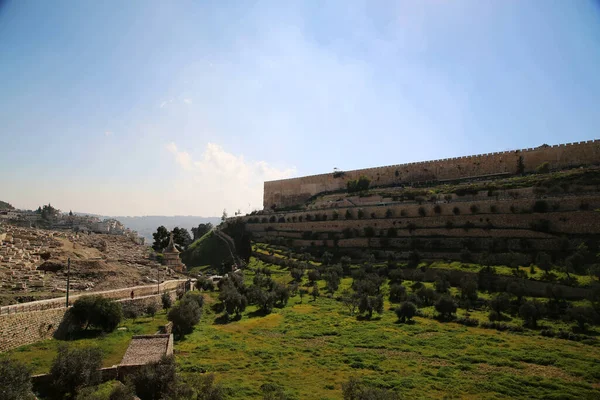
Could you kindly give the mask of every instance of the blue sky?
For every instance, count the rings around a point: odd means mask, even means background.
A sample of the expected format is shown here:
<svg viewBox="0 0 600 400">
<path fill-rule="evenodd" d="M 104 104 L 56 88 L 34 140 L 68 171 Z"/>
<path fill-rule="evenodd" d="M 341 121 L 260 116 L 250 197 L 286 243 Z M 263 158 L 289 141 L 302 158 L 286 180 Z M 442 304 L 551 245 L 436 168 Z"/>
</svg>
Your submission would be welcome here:
<svg viewBox="0 0 600 400">
<path fill-rule="evenodd" d="M 600 3 L 595 1 L 529 0 L 484 1 L 172 1 L 0 1 L 0 199 L 25 209 L 49 202 L 62 209 L 110 215 L 220 215 L 223 209 L 248 211 L 262 206 L 262 181 L 332 171 L 335 166 L 345 170 L 599 138 L 600 115 Z"/>
</svg>

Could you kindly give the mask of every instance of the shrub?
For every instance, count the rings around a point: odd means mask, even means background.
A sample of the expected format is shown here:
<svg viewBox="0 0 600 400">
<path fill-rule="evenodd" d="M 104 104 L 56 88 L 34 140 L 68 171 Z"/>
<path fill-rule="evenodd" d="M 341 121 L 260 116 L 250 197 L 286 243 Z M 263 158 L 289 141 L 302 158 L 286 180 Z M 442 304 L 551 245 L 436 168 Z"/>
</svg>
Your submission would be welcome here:
<svg viewBox="0 0 600 400">
<path fill-rule="evenodd" d="M 347 382 L 342 383 L 342 394 L 344 400 L 399 400 L 400 398 L 396 393 L 390 390 L 370 387 L 362 383 L 355 377 L 351 377 Z"/>
<path fill-rule="evenodd" d="M 446 221 L 445 225 L 446 229 L 453 229 L 454 224 L 452 223 L 454 222 L 447 220 L 449 221 Z"/>
<path fill-rule="evenodd" d="M 426 211 L 424 207 L 419 207 L 418 212 L 419 215 L 423 217 L 426 216 Z"/>
<path fill-rule="evenodd" d="M 408 302 L 403 302 L 400 306 L 395 309 L 395 312 L 400 322 L 410 321 L 415 316 L 417 312 L 417 308 L 414 303 L 407 301 Z"/>
<path fill-rule="evenodd" d="M 346 220 L 351 219 L 353 218 L 353 214 L 352 214 L 351 210 L 347 209 L 349 210 L 346 210 L 345 217 Z"/>
<path fill-rule="evenodd" d="M 313 269 L 309 271 L 307 275 L 310 283 L 312 284 L 319 279 L 320 279 L 320 274 L 318 270 L 314 269 Z"/>
<path fill-rule="evenodd" d="M 143 400 L 156 400 L 164 398 L 170 391 L 176 381 L 176 365 L 173 357 L 164 357 L 158 362 L 145 365 L 130 376 L 130 380 L 135 388 L 135 392 L 138 397 Z"/>
<path fill-rule="evenodd" d="M 460 324 L 463 325 L 471 327 L 475 327 L 479 326 L 479 322 L 477 319 L 466 317 L 460 317 L 456 319 L 455 322 Z"/>
<path fill-rule="evenodd" d="M 479 207 L 476 205 L 474 204 L 470 206 L 470 209 L 471 213 L 475 214 L 479 212 Z"/>
<path fill-rule="evenodd" d="M 362 209 L 358 209 L 357 216 L 358 219 L 362 219 L 364 216 L 364 211 Z"/>
<path fill-rule="evenodd" d="M 81 327 L 87 328 L 92 326 L 105 332 L 111 332 L 116 329 L 123 317 L 123 312 L 121 304 L 112 300 L 98 296 L 84 296 L 75 301 L 71 312 L 75 322 Z"/>
<path fill-rule="evenodd" d="M 460 210 L 459 208 L 455 206 L 453 209 L 453 213 L 454 215 L 458 215 L 460 214 Z"/>
<path fill-rule="evenodd" d="M 173 330 L 177 335 L 181 337 L 193 331 L 194 327 L 199 321 L 202 314 L 202 310 L 199 305 L 198 302 L 193 299 L 188 297 L 187 300 L 185 297 L 173 307 L 170 310 L 167 317 L 169 321 L 173 322 Z"/>
<path fill-rule="evenodd" d="M 497 206 L 495 205 L 491 205 L 490 208 L 490 212 L 492 213 L 496 213 L 497 211 Z"/>
<path fill-rule="evenodd" d="M 196 292 L 188 292 L 184 295 L 183 300 L 186 301 L 195 301 L 201 309 L 203 307 L 204 303 L 204 296 Z"/>
<path fill-rule="evenodd" d="M 536 172 L 539 173 L 548 173 L 550 170 L 550 166 L 548 162 L 544 162 L 536 167 Z"/>
<path fill-rule="evenodd" d="M 540 219 L 542 220 L 532 221 L 530 225 L 531 229 L 535 231 L 548 233 L 551 229 L 551 223 L 549 220 L 545 219 Z"/>
<path fill-rule="evenodd" d="M 143 315 L 145 311 L 143 304 L 137 301 L 127 301 L 122 304 L 123 314 L 125 318 L 134 320 Z"/>
<path fill-rule="evenodd" d="M 54 398 L 63 398 L 69 395 L 74 396 L 82 387 L 95 385 L 100 382 L 101 376 L 102 354 L 100 349 L 94 347 L 74 348 L 70 348 L 66 345 L 62 344 L 58 348 L 58 352 L 56 357 L 53 361 L 50 371 L 51 383 L 51 390 Z"/>
<path fill-rule="evenodd" d="M 7 400 L 35 399 L 32 392 L 31 376 L 30 378 L 31 371 L 29 367 L 17 361 L 6 358 L 0 359 L 0 399 Z"/>
<path fill-rule="evenodd" d="M 146 306 L 145 313 L 153 318 L 155 315 L 158 310 L 158 305 L 153 301 Z"/>
<path fill-rule="evenodd" d="M 351 193 L 362 191 L 368 189 L 370 184 L 370 179 L 365 176 L 361 176 L 356 180 L 351 180 L 347 182 L 347 190 L 350 194 Z"/>
<path fill-rule="evenodd" d="M 441 206 L 438 204 L 436 204 L 433 209 L 434 213 L 437 214 L 441 214 Z"/>
<path fill-rule="evenodd" d="M 387 209 L 385 215 L 386 218 L 390 218 L 393 217 L 394 214 L 392 210 L 391 209 Z"/>
<path fill-rule="evenodd" d="M 163 292 L 162 296 L 161 294 L 161 301 L 163 309 L 167 310 L 171 308 L 172 304 L 172 300 L 170 294 L 166 292 Z"/>
<path fill-rule="evenodd" d="M 196 282 L 196 288 L 199 290 L 205 290 L 212 291 L 214 290 L 214 286 L 212 281 L 206 277 L 199 277 Z"/>
<path fill-rule="evenodd" d="M 519 314 L 524 321 L 525 325 L 533 328 L 537 328 L 537 321 L 543 317 L 544 312 L 544 308 L 543 304 L 539 302 L 534 300 L 525 302 L 519 309 Z"/>
<path fill-rule="evenodd" d="M 447 295 L 442 295 L 435 304 L 435 309 L 440 315 L 443 319 L 450 319 L 451 315 L 455 313 L 457 309 L 457 305 L 451 297 Z"/>
<path fill-rule="evenodd" d="M 401 302 L 405 300 L 407 296 L 406 292 L 406 288 L 401 284 L 395 283 L 390 285 L 390 289 L 389 298 L 390 302 Z"/>
</svg>

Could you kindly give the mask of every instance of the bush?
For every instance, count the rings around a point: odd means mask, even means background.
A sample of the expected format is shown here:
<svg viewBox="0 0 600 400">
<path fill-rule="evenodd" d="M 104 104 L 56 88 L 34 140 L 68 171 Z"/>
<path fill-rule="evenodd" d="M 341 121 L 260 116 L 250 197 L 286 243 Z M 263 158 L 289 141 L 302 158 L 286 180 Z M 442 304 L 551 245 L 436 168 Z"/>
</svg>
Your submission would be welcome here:
<svg viewBox="0 0 600 400">
<path fill-rule="evenodd" d="M 82 348 L 70 348 L 66 345 L 62 344 L 58 346 L 58 353 L 52 364 L 50 371 L 51 383 L 52 398 L 62 399 L 68 395 L 74 396 L 82 387 L 95 385 L 100 382 L 101 376 L 102 354 L 100 349 L 92 347 Z"/>
<path fill-rule="evenodd" d="M 475 327 L 479 326 L 479 322 L 477 319 L 466 317 L 460 317 L 456 319 L 455 322 L 459 324 L 471 327 Z"/>
<path fill-rule="evenodd" d="M 526 326 L 533 328 L 537 328 L 537 321 L 542 318 L 545 310 L 543 304 L 535 300 L 525 302 L 519 309 L 519 314 L 523 319 Z"/>
<path fill-rule="evenodd" d="M 443 319 L 450 319 L 451 315 L 455 313 L 457 309 L 457 305 L 451 297 L 447 295 L 442 295 L 435 304 L 435 309 L 440 315 Z"/>
<path fill-rule="evenodd" d="M 158 310 L 158 305 L 153 301 L 146 306 L 145 311 L 146 314 L 152 317 L 154 317 L 156 313 Z"/>
<path fill-rule="evenodd" d="M 406 300 L 407 293 L 406 295 L 406 289 L 403 285 L 396 283 L 390 285 L 390 289 L 389 298 L 390 302 L 401 302 L 405 300 Z"/>
<path fill-rule="evenodd" d="M 130 380 L 135 388 L 136 395 L 143 400 L 157 400 L 165 398 L 172 388 L 176 380 L 176 365 L 173 357 L 168 357 L 164 356 L 160 361 L 146 365 L 131 375 Z"/>
<path fill-rule="evenodd" d="M 356 180 L 351 180 L 347 182 L 347 190 L 350 194 L 351 193 L 362 191 L 368 189 L 370 184 L 370 179 L 365 176 L 361 176 Z"/>
<path fill-rule="evenodd" d="M 205 277 L 199 277 L 197 280 L 195 285 L 198 290 L 204 290 L 213 291 L 214 287 L 213 282 L 209 279 Z"/>
<path fill-rule="evenodd" d="M 497 211 L 497 206 L 495 205 L 491 205 L 490 208 L 490 212 L 492 213 L 496 213 Z"/>
<path fill-rule="evenodd" d="M 31 376 L 30 378 L 31 371 L 29 367 L 19 362 L 6 358 L 0 359 L 0 399 L 7 400 L 35 399 L 32 392 Z"/>
<path fill-rule="evenodd" d="M 548 162 L 544 162 L 536 167 L 536 172 L 539 173 L 548 173 L 550 170 L 550 166 Z"/>
<path fill-rule="evenodd" d="M 438 204 L 436 204 L 433 209 L 435 214 L 441 214 L 441 212 L 442 210 L 440 205 Z"/>
<path fill-rule="evenodd" d="M 415 316 L 417 312 L 417 308 L 414 303 L 407 301 L 402 303 L 402 304 L 394 310 L 400 322 L 410 321 Z"/>
<path fill-rule="evenodd" d="M 143 315 L 145 311 L 143 304 L 138 301 L 125 301 L 122 305 L 123 314 L 124 318 L 130 319 L 134 320 Z"/>
<path fill-rule="evenodd" d="M 161 294 L 161 301 L 163 309 L 167 310 L 171 308 L 172 304 L 172 300 L 170 294 L 166 292 L 163 292 L 162 296 Z"/>
<path fill-rule="evenodd" d="M 426 211 L 424 207 L 419 207 L 418 210 L 418 214 L 423 217 L 426 216 Z"/>
<path fill-rule="evenodd" d="M 370 387 L 360 382 L 357 378 L 351 377 L 348 381 L 342 384 L 342 392 L 344 400 L 399 400 L 400 398 L 396 393 L 390 390 Z"/>
<path fill-rule="evenodd" d="M 471 213 L 475 214 L 479 212 L 479 207 L 476 205 L 474 204 L 470 206 L 470 209 Z"/>
<path fill-rule="evenodd" d="M 460 214 L 460 210 L 459 208 L 455 206 L 453 209 L 453 213 L 454 215 L 458 215 Z"/>
<path fill-rule="evenodd" d="M 365 237 L 366 237 L 370 238 L 375 236 L 375 231 L 373 227 L 365 227 L 364 230 Z"/>
<path fill-rule="evenodd" d="M 97 296 L 84 296 L 76 300 L 71 310 L 71 313 L 75 323 L 86 329 L 91 326 L 106 332 L 110 332 L 114 331 L 121 321 L 123 317 L 123 312 L 121 304 L 112 300 Z"/>
<path fill-rule="evenodd" d="M 169 312 L 167 317 L 169 321 L 173 322 L 173 332 L 180 336 L 180 337 L 192 332 L 195 326 L 199 321 L 202 314 L 202 310 L 197 301 L 190 297 L 184 297 L 181 301 L 176 304 Z"/>
</svg>

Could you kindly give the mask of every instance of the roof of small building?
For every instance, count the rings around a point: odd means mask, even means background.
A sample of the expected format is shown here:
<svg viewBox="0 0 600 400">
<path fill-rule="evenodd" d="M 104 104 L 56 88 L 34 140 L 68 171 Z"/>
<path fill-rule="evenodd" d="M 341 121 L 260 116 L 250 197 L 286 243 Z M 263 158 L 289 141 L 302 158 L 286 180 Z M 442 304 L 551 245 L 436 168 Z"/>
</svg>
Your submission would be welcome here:
<svg viewBox="0 0 600 400">
<path fill-rule="evenodd" d="M 173 237 L 173 233 L 170 234 L 170 240 L 167 248 L 162 252 L 179 253 L 179 249 L 178 251 L 174 243 Z"/>
<path fill-rule="evenodd" d="M 133 336 L 120 365 L 142 365 L 154 362 L 158 362 L 163 356 L 168 355 L 169 343 L 171 336 L 170 334 L 159 334 L 155 335 L 143 335 Z"/>
</svg>

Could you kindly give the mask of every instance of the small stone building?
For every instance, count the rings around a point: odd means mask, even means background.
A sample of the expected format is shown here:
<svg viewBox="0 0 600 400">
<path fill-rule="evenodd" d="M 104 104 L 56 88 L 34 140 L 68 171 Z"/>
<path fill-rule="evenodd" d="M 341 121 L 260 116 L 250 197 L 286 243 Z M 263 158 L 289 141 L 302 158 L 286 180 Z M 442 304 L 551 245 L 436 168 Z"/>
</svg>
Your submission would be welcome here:
<svg viewBox="0 0 600 400">
<path fill-rule="evenodd" d="M 169 244 L 163 252 L 163 264 L 169 268 L 179 272 L 183 271 L 185 267 L 180 258 L 179 253 L 180 253 L 175 246 L 173 238 L 173 234 L 171 232 Z"/>
</svg>

